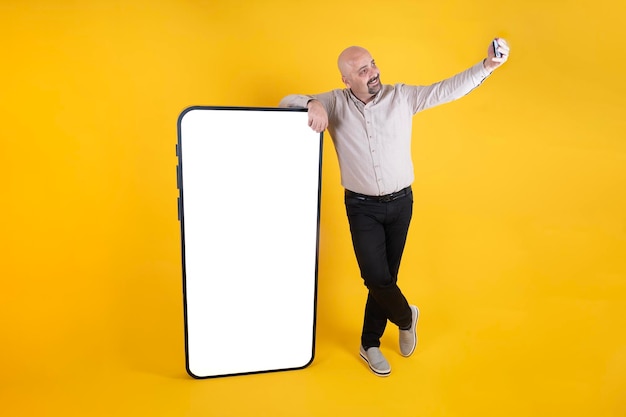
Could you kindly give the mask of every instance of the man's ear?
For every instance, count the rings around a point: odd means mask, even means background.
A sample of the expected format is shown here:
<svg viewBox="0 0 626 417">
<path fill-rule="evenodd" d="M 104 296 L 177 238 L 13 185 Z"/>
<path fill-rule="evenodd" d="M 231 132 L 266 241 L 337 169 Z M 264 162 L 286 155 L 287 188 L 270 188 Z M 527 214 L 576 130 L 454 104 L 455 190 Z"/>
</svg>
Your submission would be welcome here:
<svg viewBox="0 0 626 417">
<path fill-rule="evenodd" d="M 344 76 L 342 76 L 342 82 L 347 86 L 345 87 L 350 88 L 350 84 L 346 77 Z"/>
</svg>

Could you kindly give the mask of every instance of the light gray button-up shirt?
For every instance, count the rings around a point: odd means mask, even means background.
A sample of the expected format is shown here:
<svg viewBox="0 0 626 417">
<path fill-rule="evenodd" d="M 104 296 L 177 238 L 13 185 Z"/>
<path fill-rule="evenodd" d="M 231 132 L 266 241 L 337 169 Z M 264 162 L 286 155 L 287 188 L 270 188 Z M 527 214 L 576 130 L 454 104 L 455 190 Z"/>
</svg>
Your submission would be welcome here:
<svg viewBox="0 0 626 417">
<path fill-rule="evenodd" d="M 282 99 L 279 105 L 283 107 L 305 107 L 311 99 L 319 100 L 328 113 L 329 123 L 328 130 L 334 143 L 340 166 L 342 186 L 349 190 L 366 195 L 377 196 L 393 193 L 411 185 L 414 179 L 414 173 L 411 155 L 411 140 L 412 116 L 418 112 L 434 106 L 455 100 L 465 95 L 482 83 L 489 74 L 481 62 L 452 77 L 429 86 L 413 86 L 404 84 L 384 85 L 371 102 L 364 104 L 348 89 L 338 89 L 325 93 L 314 95 L 290 95 Z"/>
</svg>

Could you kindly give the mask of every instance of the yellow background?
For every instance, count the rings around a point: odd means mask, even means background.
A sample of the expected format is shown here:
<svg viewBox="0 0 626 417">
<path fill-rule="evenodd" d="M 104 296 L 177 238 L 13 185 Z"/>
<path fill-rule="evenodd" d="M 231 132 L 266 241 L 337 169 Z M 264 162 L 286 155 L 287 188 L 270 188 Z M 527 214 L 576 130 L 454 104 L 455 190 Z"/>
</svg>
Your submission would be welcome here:
<svg viewBox="0 0 626 417">
<path fill-rule="evenodd" d="M 0 5 L 0 165 L 3 171 L 1 216 L 0 413 L 4 416 L 430 416 L 626 416 L 626 169 L 624 48 L 626 5 L 612 1 L 399 1 L 229 1 L 1 0 Z M 384 83 L 430 84 L 482 60 L 492 36 L 504 36 L 513 48 L 510 61 L 467 98 L 417 115 L 414 122 L 415 212 L 400 278 L 405 294 L 421 308 L 420 345 L 410 360 L 397 354 L 395 329 L 389 328 L 382 345 L 394 371 L 388 379 L 375 378 L 357 356 L 364 292 L 351 248 L 334 150 L 327 136 L 324 152 L 316 360 L 305 370 L 205 380 L 191 380 L 184 371 L 182 284 L 175 167 L 176 119 L 190 105 L 274 106 L 288 93 L 315 93 L 342 87 L 335 65 L 337 54 L 351 43 L 367 47 L 378 62 Z"/>
</svg>

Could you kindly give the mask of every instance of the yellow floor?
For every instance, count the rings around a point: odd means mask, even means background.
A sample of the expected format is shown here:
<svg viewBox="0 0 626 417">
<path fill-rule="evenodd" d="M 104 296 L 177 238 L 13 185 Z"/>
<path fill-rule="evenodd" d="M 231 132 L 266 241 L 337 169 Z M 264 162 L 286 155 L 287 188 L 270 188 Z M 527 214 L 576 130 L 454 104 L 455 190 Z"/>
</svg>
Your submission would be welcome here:
<svg viewBox="0 0 626 417">
<path fill-rule="evenodd" d="M 381 347 L 393 367 L 389 378 L 375 377 L 358 356 L 361 305 L 366 295 L 352 260 L 334 268 L 329 248 L 321 250 L 316 357 L 311 367 L 301 370 L 200 380 L 194 380 L 185 374 L 181 285 L 177 263 L 156 262 L 151 265 L 128 265 L 136 275 L 84 275 L 86 293 L 75 292 L 61 301 L 60 293 L 33 293 L 33 302 L 47 303 L 37 316 L 22 316 L 7 324 L 10 336 L 3 341 L 2 409 L 5 416 L 318 416 L 331 415 L 356 416 L 371 413 L 378 415 L 479 416 L 622 416 L 626 410 L 624 391 L 626 382 L 626 309 L 623 279 L 598 275 L 569 284 L 565 277 L 513 265 L 507 270 L 488 260 L 466 260 L 468 277 L 459 278 L 446 272 L 447 264 L 432 262 L 440 271 L 415 268 L 425 275 L 400 278 L 410 299 L 421 307 L 418 348 L 411 358 L 401 357 L 397 349 L 397 329 L 388 328 Z M 335 254 L 351 255 L 345 229 L 323 234 L 322 241 L 336 238 Z M 427 255 L 417 253 L 419 239 L 412 239 L 405 255 L 406 270 Z M 70 304 L 72 308 L 53 306 L 56 302 Z M 22 308 L 37 308 L 36 304 L 25 304 Z M 27 282 L 18 287 L 27 292 Z M 424 223 L 416 219 L 414 228 Z M 12 314 L 20 314 L 15 305 Z"/>
</svg>

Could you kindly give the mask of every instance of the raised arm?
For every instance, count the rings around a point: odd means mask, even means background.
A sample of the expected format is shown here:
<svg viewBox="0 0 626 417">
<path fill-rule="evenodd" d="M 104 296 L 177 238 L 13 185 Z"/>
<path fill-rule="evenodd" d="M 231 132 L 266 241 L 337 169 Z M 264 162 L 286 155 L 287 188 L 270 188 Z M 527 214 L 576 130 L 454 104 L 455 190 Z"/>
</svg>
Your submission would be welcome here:
<svg viewBox="0 0 626 417">
<path fill-rule="evenodd" d="M 414 113 L 442 104 L 450 102 L 460 98 L 466 95 L 477 87 L 497 68 L 507 61 L 509 54 L 509 47 L 505 40 L 501 38 L 497 38 L 501 57 L 496 57 L 492 43 L 490 42 L 487 57 L 480 62 L 464 71 L 451 77 L 428 86 L 413 86 L 403 85 L 402 87 L 406 92 L 410 98 L 413 108 Z"/>
</svg>

